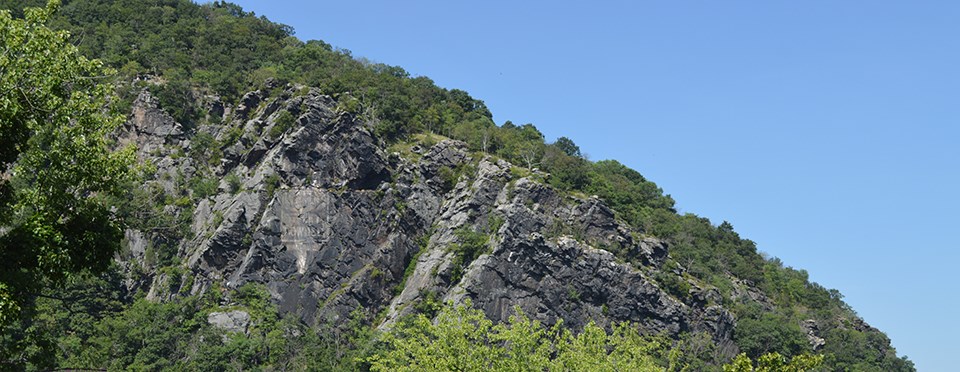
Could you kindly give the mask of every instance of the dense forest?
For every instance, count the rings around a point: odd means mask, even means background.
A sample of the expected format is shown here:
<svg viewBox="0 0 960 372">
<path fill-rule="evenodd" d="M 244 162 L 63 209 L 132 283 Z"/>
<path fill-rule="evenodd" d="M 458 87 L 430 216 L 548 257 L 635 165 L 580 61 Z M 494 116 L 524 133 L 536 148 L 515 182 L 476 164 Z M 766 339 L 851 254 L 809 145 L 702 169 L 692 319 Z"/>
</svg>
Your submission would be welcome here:
<svg viewBox="0 0 960 372">
<path fill-rule="evenodd" d="M 152 177 L 150 163 L 137 166 L 138 179 L 128 180 L 114 201 L 126 227 L 151 232 L 157 244 L 143 267 L 119 260 L 108 266 L 68 275 L 31 298 L 22 318 L 4 326 L 0 342 L 2 363 L 17 369 L 80 368 L 136 369 L 395 370 L 545 370 L 750 370 L 756 362 L 761 370 L 814 370 L 885 371 L 914 370 L 908 358 L 897 356 L 887 337 L 858 318 L 839 292 L 811 282 L 806 273 L 760 253 L 754 242 L 740 236 L 729 222 L 715 223 L 691 213 L 678 213 L 670 196 L 638 172 L 614 160 L 588 161 L 571 138 L 548 141 L 533 124 L 495 123 L 484 102 L 461 90 L 440 88 L 427 77 L 411 75 L 399 67 L 372 62 L 318 40 L 303 41 L 295 37 L 293 29 L 220 1 L 201 5 L 185 0 L 65 0 L 46 23 L 51 28 L 66 31 L 81 55 L 102 61 L 108 76 L 100 80 L 112 90 L 106 100 L 111 112 L 127 116 L 140 92 L 147 89 L 163 109 L 182 126 L 192 145 L 179 155 L 196 160 L 198 175 L 182 181 L 183 192 L 172 194 L 138 186 Z M 427 146 L 447 137 L 465 142 L 470 151 L 510 162 L 520 171 L 570 195 L 597 196 L 615 211 L 616 217 L 644 235 L 669 241 L 669 256 L 652 281 L 679 300 L 695 302 L 693 283 L 719 294 L 702 300 L 728 309 L 736 319 L 733 340 L 741 356 L 734 358 L 702 335 L 691 332 L 678 338 L 639 333 L 626 323 L 611 327 L 587 326 L 578 332 L 533 321 L 519 311 L 510 323 L 495 324 L 468 306 L 423 302 L 418 314 L 404 318 L 388 331 L 377 330 L 374 317 L 360 312 L 343 326 L 305 324 L 280 310 L 263 287 L 252 283 L 233 289 L 222 288 L 198 294 L 182 293 L 162 301 L 149 300 L 145 290 L 130 291 L 125 283 L 149 276 L 151 270 L 191 281 L 175 246 L 191 235 L 190 213 L 165 213 L 165 205 L 186 210 L 216 192 L 221 181 L 238 190 L 240 181 L 212 170 L 242 134 L 213 136 L 203 128 L 222 124 L 222 106 L 242 104 L 246 93 L 257 89 L 279 95 L 289 91 L 270 87 L 314 88 L 336 99 L 338 108 L 372 124 L 375 137 L 392 152 L 407 155 L 413 146 Z M 251 314 L 248 331 L 227 333 L 208 323 L 208 316 L 225 303 Z M 23 18 L 25 7 L 45 7 L 44 0 L 0 0 L 12 19 Z M 297 125 L 293 117 L 281 117 L 267 135 L 277 137 Z M 450 189 L 467 169 L 445 169 Z M 484 252 L 461 245 L 467 263 Z M 631 253 L 601 246 L 628 263 Z M 816 324 L 816 343 L 803 324 Z"/>
</svg>

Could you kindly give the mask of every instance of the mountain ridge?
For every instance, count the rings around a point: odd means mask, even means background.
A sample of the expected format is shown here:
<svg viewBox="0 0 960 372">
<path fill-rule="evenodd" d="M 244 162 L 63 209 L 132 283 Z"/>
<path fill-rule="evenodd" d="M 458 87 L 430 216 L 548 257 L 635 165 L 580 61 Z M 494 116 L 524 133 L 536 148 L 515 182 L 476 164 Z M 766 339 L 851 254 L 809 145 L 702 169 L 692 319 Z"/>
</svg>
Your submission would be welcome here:
<svg viewBox="0 0 960 372">
<path fill-rule="evenodd" d="M 92 56 L 103 57 L 135 81 L 118 79 L 118 110 L 132 113 L 118 144 L 136 144 L 146 172 L 122 212 L 133 222 L 122 259 L 126 291 L 159 302 L 174 302 L 180 297 L 241 290 L 244 283 L 260 283 L 281 314 L 290 313 L 314 327 L 350 318 L 357 308 L 366 309 L 365 322 L 381 327 L 406 314 L 435 312 L 446 299 L 462 304 L 467 298 L 493 320 L 505 321 L 514 305 L 549 325 L 560 319 L 575 329 L 593 320 L 605 325 L 628 320 L 650 334 L 665 333 L 675 339 L 694 332 L 706 333 L 719 351 L 706 363 L 716 367 L 742 350 L 755 357 L 773 350 L 792 356 L 804 352 L 826 352 L 829 368 L 912 369 L 907 360 L 898 358 L 884 335 L 863 322 L 840 299 L 839 293 L 807 281 L 805 274 L 761 258 L 752 242 L 740 238 L 726 222 L 714 227 L 707 219 L 675 213 L 672 199 L 638 173 L 614 161 L 588 162 L 569 138 L 547 143 L 533 125 L 494 124 L 484 104 L 461 91 L 439 89 L 423 77 L 411 78 L 399 68 L 361 63 L 321 42 L 293 43 L 286 29 L 222 3 L 200 6 L 182 1 L 167 1 L 160 5 L 114 3 L 111 9 L 167 10 L 186 25 L 244 22 L 273 31 L 252 35 L 284 44 L 282 52 L 269 45 L 263 55 L 315 55 L 291 66 L 249 63 L 238 70 L 257 76 L 250 84 L 235 74 L 179 61 L 166 62 L 138 53 L 139 60 L 106 52 L 103 44 L 80 42 Z M 61 23 L 84 30 L 89 26 L 69 18 L 82 14 L 106 17 L 109 2 L 77 1 L 65 3 Z M 89 29 L 87 36 L 124 28 L 122 20 L 101 31 Z M 225 36 L 209 25 L 197 37 Z M 180 32 L 175 23 L 156 25 L 165 32 Z M 870 361 L 850 350 L 874 349 Z M 161 74 L 146 71 L 164 64 L 171 63 Z M 170 51 L 162 40 L 153 49 Z M 229 294 L 219 306 L 230 309 Z"/>
</svg>

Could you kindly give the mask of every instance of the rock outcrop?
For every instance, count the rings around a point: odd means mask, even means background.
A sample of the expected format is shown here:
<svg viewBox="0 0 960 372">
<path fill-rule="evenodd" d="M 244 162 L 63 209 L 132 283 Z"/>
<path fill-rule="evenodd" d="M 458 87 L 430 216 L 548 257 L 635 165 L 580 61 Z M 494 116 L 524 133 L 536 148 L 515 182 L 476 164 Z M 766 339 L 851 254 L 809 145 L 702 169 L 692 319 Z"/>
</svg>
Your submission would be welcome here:
<svg viewBox="0 0 960 372">
<path fill-rule="evenodd" d="M 250 315 L 246 312 L 238 310 L 232 310 L 234 311 L 220 312 L 213 312 L 209 314 L 207 320 L 209 324 L 222 329 L 228 332 L 246 333 L 250 322 Z"/>
<path fill-rule="evenodd" d="M 338 110 L 336 100 L 315 90 L 288 86 L 284 92 L 259 91 L 246 94 L 236 107 L 218 108 L 216 114 L 225 116 L 223 124 L 196 129 L 217 138 L 216 155 L 205 165 L 195 158 L 170 156 L 177 153 L 197 153 L 181 128 L 160 110 L 146 91 L 137 99 L 124 141 L 140 145 L 140 156 L 158 166 L 158 176 L 150 181 L 175 194 L 178 182 L 214 177 L 219 183 L 218 191 L 191 206 L 170 206 L 169 213 L 189 213 L 192 218 L 190 233 L 176 246 L 183 266 L 194 279 L 175 286 L 163 275 L 154 275 L 151 296 L 159 300 L 176 293 L 201 293 L 219 288 L 233 288 L 251 282 L 263 284 L 282 312 L 295 314 L 309 324 L 330 323 L 349 316 L 358 307 L 379 315 L 385 328 L 401 317 L 421 310 L 427 301 L 463 303 L 467 298 L 494 321 L 504 321 L 518 309 L 549 325 L 561 320 L 576 329 L 592 321 L 604 326 L 631 320 L 647 333 L 675 335 L 692 331 L 708 333 L 718 344 L 731 342 L 734 319 L 704 288 L 696 294 L 679 298 L 661 288 L 653 278 L 668 257 L 668 244 L 625 225 L 600 198 L 564 194 L 543 183 L 539 174 L 521 171 L 506 161 L 467 150 L 466 144 L 448 139 L 409 144 L 409 155 L 388 152 L 367 123 L 356 115 Z M 131 259 L 144 260 L 146 232 L 130 231 L 127 238 L 137 246 Z M 209 321 L 231 329 L 246 328 L 229 313 L 214 313 Z M 467 244 L 479 244 L 477 256 L 465 256 L 460 250 Z M 284 117 L 293 117 L 293 125 L 284 128 Z M 479 243 L 464 241 L 467 235 L 475 237 Z"/>
</svg>

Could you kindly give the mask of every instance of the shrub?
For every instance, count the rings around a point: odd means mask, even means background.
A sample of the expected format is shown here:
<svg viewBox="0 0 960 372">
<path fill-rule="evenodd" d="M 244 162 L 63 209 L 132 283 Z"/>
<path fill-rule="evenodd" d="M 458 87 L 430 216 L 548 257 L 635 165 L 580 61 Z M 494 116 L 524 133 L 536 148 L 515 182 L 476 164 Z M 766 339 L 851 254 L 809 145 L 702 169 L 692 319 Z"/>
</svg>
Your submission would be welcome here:
<svg viewBox="0 0 960 372">
<path fill-rule="evenodd" d="M 230 173 L 225 178 L 228 187 L 228 191 L 232 194 L 236 194 L 241 189 L 242 185 L 241 179 L 238 175 L 234 173 Z"/>
<path fill-rule="evenodd" d="M 203 199 L 213 195 L 217 192 L 218 186 L 218 182 L 215 178 L 195 177 L 189 180 L 189 185 L 195 199 Z"/>
<path fill-rule="evenodd" d="M 278 138 L 284 133 L 294 126 L 295 120 L 291 113 L 288 111 L 281 111 L 277 116 L 272 127 L 269 132 L 269 136 L 272 140 Z"/>
<path fill-rule="evenodd" d="M 461 279 L 466 267 L 481 255 L 487 252 L 489 236 L 480 232 L 474 231 L 466 227 L 463 227 L 455 231 L 455 235 L 460 239 L 459 243 L 450 246 L 450 251 L 454 252 L 453 269 L 451 276 L 451 282 L 457 282 Z"/>
</svg>

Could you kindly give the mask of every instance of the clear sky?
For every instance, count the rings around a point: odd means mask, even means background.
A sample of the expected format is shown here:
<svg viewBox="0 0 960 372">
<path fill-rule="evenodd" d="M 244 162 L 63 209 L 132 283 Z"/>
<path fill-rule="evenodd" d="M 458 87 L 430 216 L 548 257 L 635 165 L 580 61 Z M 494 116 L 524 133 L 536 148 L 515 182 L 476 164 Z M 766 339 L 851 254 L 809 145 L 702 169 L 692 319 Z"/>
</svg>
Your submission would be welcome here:
<svg viewBox="0 0 960 372">
<path fill-rule="evenodd" d="M 757 242 L 760 249 L 794 267 L 806 269 L 814 282 L 840 290 L 856 311 L 872 325 L 888 333 L 900 354 L 909 356 L 921 371 L 954 371 L 960 344 L 960 291 L 954 281 L 960 264 L 960 217 L 960 2 L 954 1 L 487 1 L 243 1 L 236 3 L 270 19 L 293 26 L 301 39 L 320 39 L 374 61 L 401 66 L 414 75 L 430 76 L 439 86 L 462 89 L 487 102 L 496 122 L 533 123 L 551 140 L 563 135 L 572 138 L 592 160 L 614 158 L 641 172 L 673 196 L 681 210 L 710 218 L 715 224 L 728 219 L 741 235 Z"/>
</svg>

